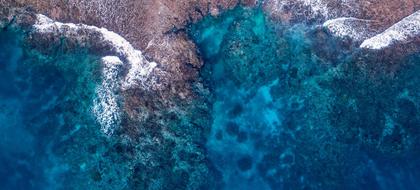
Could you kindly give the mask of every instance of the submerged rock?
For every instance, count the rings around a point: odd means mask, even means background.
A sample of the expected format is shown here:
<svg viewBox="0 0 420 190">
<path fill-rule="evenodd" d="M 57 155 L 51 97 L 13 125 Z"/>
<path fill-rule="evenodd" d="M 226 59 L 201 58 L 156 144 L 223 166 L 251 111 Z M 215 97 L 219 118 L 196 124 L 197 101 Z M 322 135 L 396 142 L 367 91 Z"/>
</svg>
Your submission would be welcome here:
<svg viewBox="0 0 420 190">
<path fill-rule="evenodd" d="M 127 76 L 124 77 L 124 82 L 121 84 L 124 89 L 130 88 L 134 85 L 143 85 L 140 87 L 145 88 L 146 83 L 144 82 L 148 76 L 156 66 L 156 62 L 150 62 L 145 59 L 141 51 L 134 49 L 131 44 L 119 35 L 104 28 L 98 28 L 94 26 L 90 26 L 81 24 L 65 23 L 56 22 L 43 15 L 38 14 L 36 17 L 36 23 L 33 25 L 34 29 L 32 32 L 37 43 L 44 44 L 48 42 L 43 42 L 42 40 L 48 40 L 49 44 L 54 43 L 60 43 L 60 38 L 65 38 L 68 46 L 76 46 L 85 47 L 93 50 L 93 52 L 99 55 L 117 56 L 125 62 L 125 66 L 128 70 Z M 45 35 L 48 39 L 45 39 Z"/>
<path fill-rule="evenodd" d="M 70 73 L 84 72 L 88 76 L 99 76 L 98 80 L 88 81 L 97 84 L 93 90 L 94 98 L 81 97 L 80 104 L 85 106 L 82 110 L 88 113 L 82 115 L 88 117 L 95 116 L 97 121 L 87 125 L 75 124 L 75 129 L 63 135 L 62 140 L 50 142 L 56 149 L 52 156 L 56 156 L 58 161 L 72 166 L 60 172 L 73 174 L 63 179 L 63 184 L 71 189 L 108 187 L 112 189 L 124 188 L 128 186 L 139 187 L 138 182 L 145 183 L 147 188 L 154 187 L 178 186 L 177 184 L 196 189 L 200 186 L 217 186 L 217 182 L 209 182 L 215 178 L 203 154 L 204 149 L 196 144 L 204 140 L 205 130 L 202 126 L 207 122 L 206 109 L 206 104 L 198 98 L 194 100 L 184 101 L 179 100 L 175 89 L 177 81 L 172 81 L 168 72 L 164 72 L 155 62 L 147 60 L 143 54 L 122 37 L 106 29 L 82 24 L 64 23 L 54 21 L 45 16 L 34 14 L 29 9 L 21 12 L 14 12 L 9 24 L 5 25 L 5 30 L 23 30 L 23 37 L 24 47 L 30 49 L 48 60 L 63 55 L 71 55 L 81 49 L 85 50 L 88 54 L 97 57 L 100 67 L 99 71 L 95 71 L 80 69 L 84 64 L 76 62 L 78 70 Z M 145 174 L 145 180 L 140 176 L 133 176 L 132 169 L 136 165 L 144 165 L 146 170 L 159 172 L 160 176 L 150 172 Z M 66 111 L 76 122 L 80 112 Z M 174 170 L 185 175 L 179 180 L 177 175 L 169 175 Z M 51 113 L 55 116 L 62 114 L 63 110 L 57 110 Z M 192 119 L 184 119 L 196 117 L 195 112 L 202 112 L 202 116 Z M 85 85 L 81 80 L 74 80 L 78 84 Z M 124 146 L 112 146 L 124 142 Z M 52 173 L 50 178 L 55 178 L 56 173 Z M 55 62 L 47 68 L 54 68 Z M 162 147 L 158 152 L 154 147 Z M 51 130 L 62 130 L 53 127 Z M 43 77 L 34 73 L 35 77 Z M 68 120 L 61 121 L 70 124 Z M 93 173 L 87 176 L 86 172 Z M 184 120 L 190 121 L 185 124 Z M 160 167 L 165 163 L 165 167 Z"/>
<path fill-rule="evenodd" d="M 83 0 L 57 1 L 2 1 L 0 12 L 2 32 L 16 29 L 23 30 L 24 52 L 30 51 L 29 60 L 45 63 L 44 67 L 23 72 L 38 71 L 21 78 L 36 78 L 22 85 L 20 80 L 5 94 L 26 95 L 27 85 L 38 84 L 37 91 L 32 93 L 24 113 L 29 116 L 25 122 L 36 126 L 21 134 L 42 141 L 36 150 L 44 162 L 61 163 L 53 166 L 38 166 L 53 179 L 63 179 L 56 184 L 71 189 L 329 189 L 345 188 L 352 189 L 386 187 L 396 188 L 417 186 L 419 176 L 418 151 L 420 131 L 415 127 L 419 124 L 418 55 L 405 56 L 417 51 L 398 50 L 402 54 L 398 59 L 391 54 L 382 55 L 370 54 L 353 47 L 365 40 L 367 47 L 382 47 L 414 41 L 418 35 L 418 12 L 394 24 L 419 8 L 413 2 L 389 0 L 379 2 L 326 0 L 244 1 L 174 1 L 168 0 L 146 1 L 87 1 Z M 0 113 L 6 124 L 17 114 L 10 102 L 2 105 L 10 112 Z M 0 69 L 7 68 L 3 79 L 12 79 L 7 67 L 1 65 Z M 32 148 L 19 148 L 27 156 Z M 44 88 L 41 84 L 53 82 L 52 87 Z M 21 55 L 10 59 L 20 63 Z M 39 115 L 30 113 L 39 109 L 43 112 Z M 59 64 L 62 59 L 66 63 L 64 69 Z M 6 82 L 0 82 L 0 88 L 8 86 Z M 71 85 L 62 92 L 60 86 Z M 43 118 L 55 118 L 52 123 Z M 13 8 L 33 5 L 26 9 Z M 332 39 L 330 33 L 341 38 Z M 401 182 L 399 175 L 408 180 Z M 321 23 L 328 33 L 320 29 Z M 50 109 L 48 105 L 58 105 Z M 9 158 L 6 163 L 14 163 Z"/>
<path fill-rule="evenodd" d="M 30 32 L 30 39 L 33 46 L 46 53 L 50 50 L 43 48 L 46 46 L 57 46 L 63 43 L 62 39 L 65 39 L 65 46 L 71 48 L 75 47 L 80 48 L 87 48 L 94 54 L 101 56 L 106 55 L 102 59 L 104 81 L 97 91 L 99 97 L 95 102 L 94 112 L 97 116 L 98 120 L 102 125 L 102 129 L 104 133 L 110 135 L 114 131 L 113 127 L 118 127 L 121 121 L 120 116 L 121 103 L 117 103 L 117 94 L 121 94 L 122 91 L 132 88 L 138 88 L 146 90 L 150 87 L 150 84 L 156 84 L 156 82 L 150 81 L 149 77 L 157 63 L 147 61 L 142 54 L 142 52 L 133 48 L 130 43 L 120 36 L 103 28 L 99 28 L 82 24 L 64 23 L 56 22 L 43 15 L 38 14 L 33 28 Z"/>
</svg>

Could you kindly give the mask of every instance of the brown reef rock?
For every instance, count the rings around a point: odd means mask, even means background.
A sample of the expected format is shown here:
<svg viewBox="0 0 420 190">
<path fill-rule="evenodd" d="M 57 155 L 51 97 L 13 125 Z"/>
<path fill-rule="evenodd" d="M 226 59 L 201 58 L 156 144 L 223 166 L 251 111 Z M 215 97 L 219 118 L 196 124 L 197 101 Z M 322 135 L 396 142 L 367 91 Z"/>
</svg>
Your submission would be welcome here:
<svg viewBox="0 0 420 190">
<path fill-rule="evenodd" d="M 268 0 L 259 2 L 255 0 L 120 0 L 0 0 L 0 28 L 10 25 L 15 25 L 25 28 L 30 28 L 38 25 L 38 30 L 33 31 L 28 39 L 36 49 L 43 51 L 48 43 L 58 43 L 61 36 L 67 37 L 69 49 L 72 45 L 95 44 L 90 50 L 103 58 L 102 62 L 124 63 L 118 82 L 130 84 L 130 71 L 142 77 L 135 79 L 135 83 L 148 84 L 117 88 L 105 93 L 111 96 L 117 94 L 123 96 L 124 101 L 120 121 L 124 127 L 115 135 L 134 143 L 138 162 L 134 170 L 135 176 L 137 170 L 146 171 L 138 175 L 148 175 L 147 171 L 162 171 L 161 176 L 146 176 L 145 179 L 162 178 L 168 181 L 178 181 L 177 176 L 164 176 L 164 169 L 158 163 L 165 161 L 170 170 L 186 163 L 191 163 L 182 174 L 189 175 L 188 180 L 193 189 L 199 188 L 202 182 L 212 183 L 212 179 L 206 179 L 212 171 L 205 157 L 205 149 L 198 144 L 207 136 L 210 119 L 206 113 L 210 104 L 199 98 L 210 94 L 199 81 L 198 73 L 203 64 L 197 53 L 197 47 L 187 36 L 185 28 L 189 23 L 194 22 L 209 14 L 216 16 L 223 10 L 233 8 L 239 4 L 247 6 L 262 6 L 271 20 L 290 24 L 303 23 L 321 26 L 334 35 L 341 37 L 348 37 L 363 47 L 381 47 L 374 44 L 384 36 L 389 38 L 389 42 L 401 52 L 417 51 L 419 39 L 419 19 L 420 0 Z M 403 31 L 406 38 L 394 39 L 393 33 L 400 31 L 406 26 L 410 26 L 409 31 Z M 183 123 L 182 118 L 187 118 L 193 122 Z M 161 151 L 151 147 L 164 147 Z M 404 46 L 400 44 L 408 44 L 409 50 Z"/>
</svg>

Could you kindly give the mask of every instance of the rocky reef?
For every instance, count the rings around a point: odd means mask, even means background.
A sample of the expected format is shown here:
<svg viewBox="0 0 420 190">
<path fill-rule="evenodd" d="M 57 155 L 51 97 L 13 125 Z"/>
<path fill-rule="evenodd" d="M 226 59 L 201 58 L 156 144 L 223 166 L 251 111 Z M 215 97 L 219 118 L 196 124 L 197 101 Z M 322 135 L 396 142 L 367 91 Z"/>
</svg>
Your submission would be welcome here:
<svg viewBox="0 0 420 190">
<path fill-rule="evenodd" d="M 405 188 L 413 188 L 417 182 L 408 180 L 403 182 L 391 176 L 383 176 L 380 171 L 397 169 L 402 176 L 419 175 L 409 169 L 405 170 L 400 167 L 418 167 L 416 148 L 419 134 L 415 126 L 419 126 L 417 94 L 418 90 L 411 81 L 418 80 L 414 73 L 418 72 L 418 54 L 399 60 L 394 56 L 385 58 L 381 61 L 363 50 L 357 51 L 346 51 L 349 47 L 331 36 L 322 39 L 317 36 L 330 34 L 307 25 L 280 25 L 264 18 L 264 13 L 260 10 L 237 8 L 224 14 L 219 18 L 208 17 L 192 27 L 191 33 L 203 55 L 204 61 L 210 63 L 203 68 L 202 77 L 208 80 L 204 83 L 213 91 L 212 132 L 207 143 L 209 156 L 218 170 L 222 173 L 226 189 L 364 189 L 380 189 L 393 188 L 397 184 Z M 335 50 L 334 59 L 325 56 L 327 51 Z M 410 104 L 410 111 L 398 103 L 400 100 Z M 216 44 L 218 34 L 223 34 L 223 42 Z M 398 62 L 400 68 L 392 68 L 392 61 Z M 401 89 L 403 85 L 407 96 L 403 98 Z M 391 114 L 402 110 L 409 111 L 404 114 Z M 381 180 L 371 178 L 381 176 Z M 406 158 L 407 162 L 397 161 Z M 409 119 L 402 115 L 410 115 Z"/>
<path fill-rule="evenodd" d="M 79 66 L 73 70 L 64 70 L 62 74 L 71 73 L 76 74 L 81 72 L 94 77 L 83 80 L 77 79 L 65 82 L 74 85 L 84 85 L 73 89 L 77 92 L 92 90 L 89 96 L 71 92 L 57 94 L 57 103 L 39 102 L 47 104 L 45 109 L 55 116 L 39 115 L 55 122 L 65 122 L 63 127 L 54 127 L 55 135 L 51 142 L 38 148 L 41 152 L 46 150 L 45 157 L 54 157 L 54 162 L 49 165 L 41 165 L 39 177 L 43 184 L 22 186 L 6 179 L 5 183 L 10 184 L 12 188 L 21 188 L 30 189 L 67 187 L 71 189 L 90 188 L 110 189 L 152 187 L 161 189 L 166 186 L 198 188 L 203 185 L 218 185 L 207 180 L 212 178 L 201 147 L 192 141 L 201 142 L 204 138 L 204 129 L 199 126 L 201 122 L 206 122 L 206 116 L 190 119 L 188 123 L 182 122 L 191 112 L 183 113 L 184 109 L 197 110 L 187 107 L 191 102 L 179 103 L 187 106 L 178 108 L 174 97 L 170 100 L 159 96 L 159 78 L 165 75 L 159 73 L 156 62 L 146 60 L 141 51 L 135 49 L 122 37 L 105 29 L 87 25 L 56 22 L 42 15 L 34 14 L 30 11 L 16 9 L 17 16 L 4 26 L 4 34 L 11 33 L 20 39 L 15 42 L 15 46 L 23 52 L 24 56 L 18 55 L 17 64 L 25 61 L 45 64 L 48 69 L 66 68 L 73 64 Z M 62 101 L 67 101 L 68 97 L 85 101 L 71 103 L 79 110 L 78 104 L 86 105 L 78 112 L 70 112 L 68 117 L 55 120 L 54 117 L 62 117 L 60 112 L 70 108 L 60 106 Z M 78 61 L 86 56 L 93 57 L 85 64 L 97 65 L 98 69 L 90 70 Z M 61 175 L 66 176 L 60 184 L 49 184 Z M 45 134 L 37 134 L 27 135 L 33 139 L 43 138 Z M 26 124 L 18 127 L 25 131 L 34 125 Z M 177 170 L 180 174 L 185 176 L 179 180 L 177 175 L 168 174 Z M 55 81 L 52 77 L 41 84 L 49 85 L 48 81 Z M 88 118 L 90 122 L 84 123 L 80 116 Z M 47 172 L 43 170 L 52 170 L 60 167 L 59 171 Z M 163 175 L 157 175 L 153 173 L 160 170 Z M 1 63 L 7 67 L 10 62 L 6 61 Z M 20 77 L 17 73 L 10 71 L 13 76 Z M 87 84 L 92 84 L 90 88 L 83 88 Z M 41 123 L 40 127 L 52 127 Z M 38 73 L 34 77 L 44 77 Z M 190 131 L 180 129 L 189 127 Z M 64 60 L 68 65 L 61 65 Z M 159 152 L 157 147 L 164 147 Z M 62 56 L 70 58 L 62 60 Z M 192 157 L 184 157 L 190 153 Z M 51 178 L 50 182 L 43 178 Z M 153 99 L 160 102 L 153 103 Z M 22 109 L 27 109 L 26 104 Z M 4 55 L 6 59 L 10 55 Z M 43 58 L 33 59 L 40 56 Z M 190 163 L 193 167 L 188 167 Z"/>
<path fill-rule="evenodd" d="M 0 182 L 10 189 L 342 189 L 414 189 L 418 184 L 420 163 L 418 147 L 420 143 L 420 92 L 418 87 L 420 67 L 420 30 L 419 3 L 415 1 L 386 0 L 381 2 L 368 0 L 354 1 L 319 0 L 215 1 L 133 1 L 129 0 L 117 1 L 52 0 L 44 1 L 20 0 L 16 1 L 0 0 L 0 38 L 4 51 L 0 52 L 1 94 L 0 130 L 7 137 L 0 141 L 2 152 L 0 160 L 10 167 L 0 167 L 0 173 L 7 177 Z M 21 147 L 15 138 L 25 138 Z"/>
</svg>

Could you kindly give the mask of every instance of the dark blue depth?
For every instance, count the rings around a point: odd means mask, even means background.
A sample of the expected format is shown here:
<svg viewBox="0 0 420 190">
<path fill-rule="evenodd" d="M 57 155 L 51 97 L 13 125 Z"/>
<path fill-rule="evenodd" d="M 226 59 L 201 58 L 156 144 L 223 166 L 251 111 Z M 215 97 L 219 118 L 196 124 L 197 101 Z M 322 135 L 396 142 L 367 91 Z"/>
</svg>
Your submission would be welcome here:
<svg viewBox="0 0 420 190">
<path fill-rule="evenodd" d="M 76 158 L 66 158 L 77 155 L 70 150 L 74 145 L 72 141 L 75 135 L 82 131 L 86 132 L 89 128 L 98 129 L 90 111 L 90 106 L 94 96 L 94 89 L 99 78 L 92 74 L 95 70 L 99 70 L 94 58 L 84 51 L 69 53 L 64 52 L 58 47 L 49 55 L 40 54 L 23 44 L 23 34 L 17 31 L 5 31 L 0 32 L 0 135 L 0 189 L 28 190 L 33 189 L 62 189 L 66 177 L 72 170 L 70 161 Z"/>
</svg>

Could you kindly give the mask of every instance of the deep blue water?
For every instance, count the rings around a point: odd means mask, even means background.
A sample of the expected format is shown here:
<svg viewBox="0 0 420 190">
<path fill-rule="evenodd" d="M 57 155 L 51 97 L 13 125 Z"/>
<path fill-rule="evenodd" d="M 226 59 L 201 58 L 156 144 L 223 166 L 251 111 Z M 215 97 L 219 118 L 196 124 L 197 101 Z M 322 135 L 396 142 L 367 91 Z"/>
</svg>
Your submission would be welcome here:
<svg viewBox="0 0 420 190">
<path fill-rule="evenodd" d="M 97 127 L 90 113 L 90 105 L 92 101 L 96 81 L 94 73 L 98 64 L 84 51 L 69 53 L 63 52 L 59 47 L 48 55 L 44 55 L 37 52 L 23 43 L 24 33 L 5 30 L 0 33 L 0 135 L 0 189 L 62 189 L 65 175 L 70 171 L 71 164 L 65 161 L 65 156 L 73 156 L 70 149 L 72 136 L 80 132 L 82 128 Z"/>
</svg>

